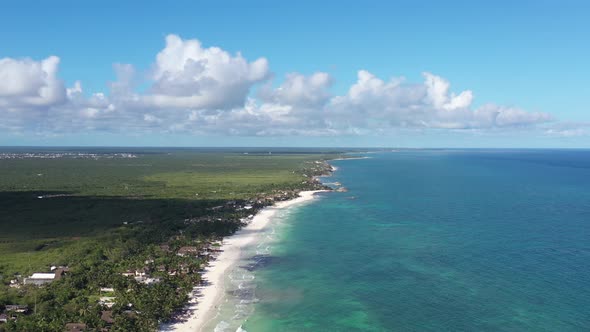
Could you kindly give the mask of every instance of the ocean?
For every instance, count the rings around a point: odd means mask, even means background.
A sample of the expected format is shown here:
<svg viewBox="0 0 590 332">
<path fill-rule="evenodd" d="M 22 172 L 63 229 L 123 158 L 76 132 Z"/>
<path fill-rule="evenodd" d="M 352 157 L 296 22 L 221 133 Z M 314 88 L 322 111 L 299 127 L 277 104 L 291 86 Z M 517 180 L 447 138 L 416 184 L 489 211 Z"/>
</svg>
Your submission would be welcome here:
<svg viewBox="0 0 590 332">
<path fill-rule="evenodd" d="M 228 295 L 213 325 L 216 331 L 539 331 L 590 331 L 590 150 L 402 150 L 395 152 L 366 154 L 370 159 L 331 161 L 339 169 L 324 182 L 340 182 L 349 192 L 320 193 L 319 198 L 308 204 L 282 211 L 259 241 L 245 254 L 241 263 L 228 277 Z"/>
</svg>

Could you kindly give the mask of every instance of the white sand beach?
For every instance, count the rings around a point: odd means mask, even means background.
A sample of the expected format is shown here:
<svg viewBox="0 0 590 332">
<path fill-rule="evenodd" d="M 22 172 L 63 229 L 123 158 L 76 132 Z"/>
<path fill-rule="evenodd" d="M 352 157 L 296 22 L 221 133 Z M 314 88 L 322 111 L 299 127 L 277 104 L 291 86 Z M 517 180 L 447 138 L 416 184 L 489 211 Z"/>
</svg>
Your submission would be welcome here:
<svg viewBox="0 0 590 332">
<path fill-rule="evenodd" d="M 205 286 L 196 287 L 191 296 L 188 309 L 189 315 L 181 320 L 170 324 L 163 325 L 159 330 L 165 332 L 173 331 L 180 332 L 190 332 L 201 331 L 204 326 L 215 317 L 216 313 L 215 307 L 220 304 L 225 294 L 224 283 L 224 278 L 225 274 L 232 265 L 239 261 L 241 250 L 254 241 L 257 235 L 257 231 L 262 231 L 269 223 L 274 215 L 280 210 L 312 200 L 315 193 L 325 191 L 319 190 L 317 191 L 305 191 L 301 192 L 299 197 L 288 201 L 278 202 L 273 206 L 265 208 L 255 215 L 249 224 L 233 235 L 225 238 L 221 247 L 222 251 L 219 255 L 216 260 L 212 261 L 203 275 L 203 279 L 209 283 Z"/>
</svg>

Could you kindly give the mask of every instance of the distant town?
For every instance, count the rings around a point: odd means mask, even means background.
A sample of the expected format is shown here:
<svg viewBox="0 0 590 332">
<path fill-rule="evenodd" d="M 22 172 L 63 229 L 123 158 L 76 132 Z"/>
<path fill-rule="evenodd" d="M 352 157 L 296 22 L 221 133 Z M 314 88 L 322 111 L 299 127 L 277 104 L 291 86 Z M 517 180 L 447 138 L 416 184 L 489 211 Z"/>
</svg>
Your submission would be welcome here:
<svg viewBox="0 0 590 332">
<path fill-rule="evenodd" d="M 56 159 L 61 158 L 84 159 L 124 159 L 137 158 L 137 155 L 129 153 L 109 153 L 101 154 L 97 153 L 67 152 L 50 152 L 38 152 L 34 153 L 0 153 L 0 160 L 7 159 Z"/>
</svg>

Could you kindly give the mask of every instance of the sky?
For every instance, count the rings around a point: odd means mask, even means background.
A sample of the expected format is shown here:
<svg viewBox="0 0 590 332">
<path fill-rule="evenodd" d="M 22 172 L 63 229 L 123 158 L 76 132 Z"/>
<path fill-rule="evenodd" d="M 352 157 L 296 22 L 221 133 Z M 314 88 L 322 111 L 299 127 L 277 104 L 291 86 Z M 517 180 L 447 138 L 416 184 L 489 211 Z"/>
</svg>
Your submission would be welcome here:
<svg viewBox="0 0 590 332">
<path fill-rule="evenodd" d="M 0 12 L 0 145 L 202 146 L 340 146 L 363 147 L 590 147 L 590 115 L 588 108 L 590 60 L 590 4 L 584 1 L 299 1 L 295 2 L 259 1 L 24 1 L 5 1 Z"/>
</svg>

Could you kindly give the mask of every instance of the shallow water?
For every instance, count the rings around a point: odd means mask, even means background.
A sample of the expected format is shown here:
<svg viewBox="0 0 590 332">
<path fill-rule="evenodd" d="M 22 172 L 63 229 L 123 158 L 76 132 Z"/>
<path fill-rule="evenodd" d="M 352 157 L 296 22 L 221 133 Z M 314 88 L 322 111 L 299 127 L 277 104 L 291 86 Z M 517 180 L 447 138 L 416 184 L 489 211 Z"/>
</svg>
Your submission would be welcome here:
<svg viewBox="0 0 590 332">
<path fill-rule="evenodd" d="M 263 256 L 257 256 L 259 262 L 242 276 L 255 277 L 243 294 L 252 298 L 243 314 L 227 331 L 235 331 L 241 324 L 248 331 L 584 331 L 590 327 L 590 151 L 551 151 L 537 150 L 515 151 L 485 150 L 451 151 L 438 150 L 374 154 L 372 159 L 332 162 L 340 168 L 328 181 L 339 181 L 350 190 L 346 193 L 328 193 L 310 204 L 289 210 L 277 220 L 263 245 Z M 227 306 L 226 318 L 239 312 L 239 308 Z"/>
<path fill-rule="evenodd" d="M 258 233 L 250 245 L 243 249 L 239 261 L 226 272 L 226 277 L 224 281 L 225 293 L 222 303 L 216 306 L 217 314 L 210 322 L 206 323 L 204 330 L 217 332 L 236 331 L 245 331 L 240 328 L 253 313 L 256 305 L 259 301 L 257 294 L 257 288 L 259 284 L 257 277 L 258 271 L 273 263 L 276 258 L 273 254 L 273 250 L 278 242 L 282 241 L 283 228 L 291 221 L 291 215 L 299 208 L 312 202 L 307 201 L 285 209 L 278 210 L 273 216 L 271 221 L 263 230 Z"/>
</svg>

